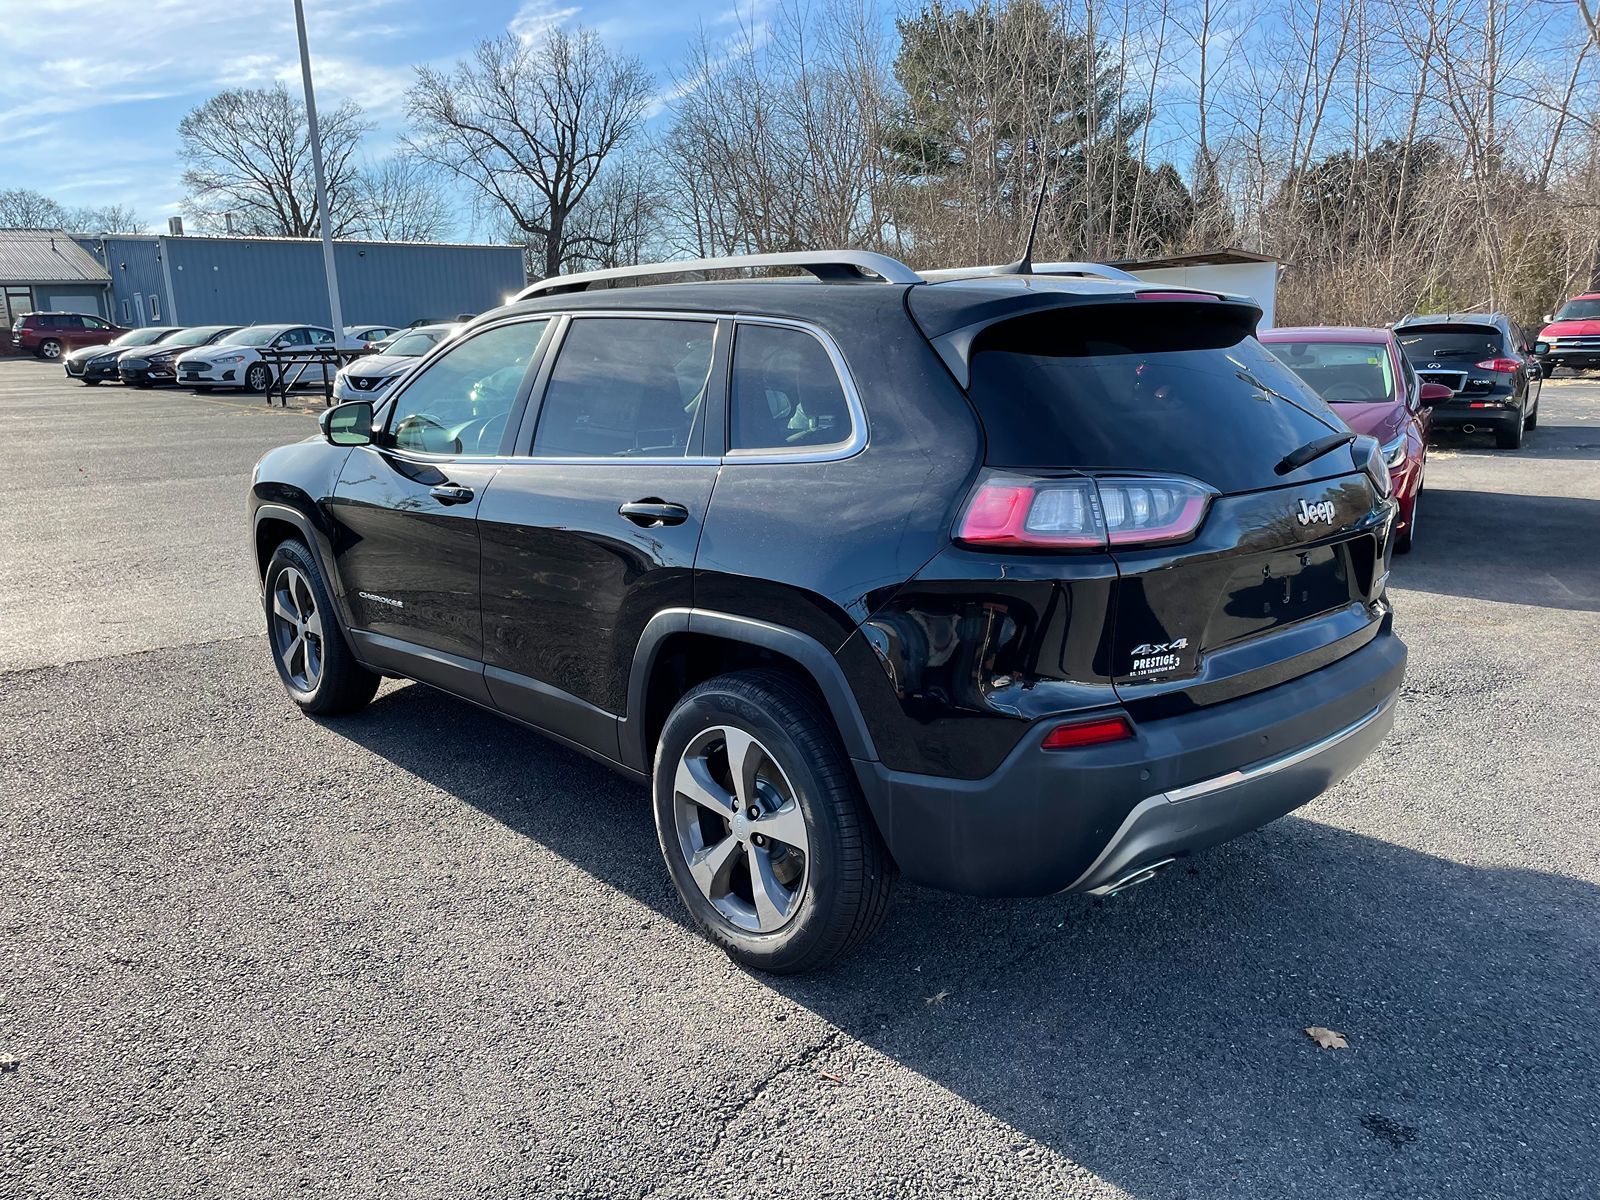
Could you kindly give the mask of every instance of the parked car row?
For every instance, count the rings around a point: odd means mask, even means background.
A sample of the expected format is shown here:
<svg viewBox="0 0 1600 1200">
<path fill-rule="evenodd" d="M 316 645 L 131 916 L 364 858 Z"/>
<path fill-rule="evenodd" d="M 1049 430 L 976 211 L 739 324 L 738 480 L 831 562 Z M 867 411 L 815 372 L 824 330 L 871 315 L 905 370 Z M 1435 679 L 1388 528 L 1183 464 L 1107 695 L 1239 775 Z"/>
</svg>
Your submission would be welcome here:
<svg viewBox="0 0 1600 1200">
<path fill-rule="evenodd" d="M 178 383 L 203 393 L 222 388 L 264 393 L 274 382 L 278 351 L 365 350 L 354 383 L 346 383 L 343 370 L 333 380 L 339 395 L 379 393 L 392 377 L 457 327 L 452 324 L 400 329 L 384 326 L 351 326 L 337 344 L 331 330 L 315 325 L 266 324 L 248 326 L 146 327 L 120 331 L 110 340 L 67 350 L 59 348 L 46 357 L 61 358 L 66 374 L 87 386 L 118 382 L 139 388 Z M 323 383 L 320 371 L 307 371 L 307 383 Z"/>
</svg>

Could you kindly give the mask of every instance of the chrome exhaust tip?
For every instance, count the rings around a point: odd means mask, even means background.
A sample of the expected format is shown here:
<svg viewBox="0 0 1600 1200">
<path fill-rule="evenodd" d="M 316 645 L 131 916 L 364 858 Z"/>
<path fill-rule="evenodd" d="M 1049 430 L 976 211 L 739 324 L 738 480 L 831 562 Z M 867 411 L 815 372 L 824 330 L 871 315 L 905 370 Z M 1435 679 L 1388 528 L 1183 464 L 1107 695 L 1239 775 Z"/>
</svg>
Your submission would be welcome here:
<svg viewBox="0 0 1600 1200">
<path fill-rule="evenodd" d="M 1095 896 L 1111 896 L 1135 886 L 1151 881 L 1161 872 L 1172 865 L 1177 859 L 1171 857 L 1137 869 L 1108 884 L 1088 890 L 1087 894 Z"/>
<path fill-rule="evenodd" d="M 1477 428 L 1473 423 L 1465 423 L 1460 428 L 1463 433 L 1470 434 L 1476 432 Z"/>
</svg>

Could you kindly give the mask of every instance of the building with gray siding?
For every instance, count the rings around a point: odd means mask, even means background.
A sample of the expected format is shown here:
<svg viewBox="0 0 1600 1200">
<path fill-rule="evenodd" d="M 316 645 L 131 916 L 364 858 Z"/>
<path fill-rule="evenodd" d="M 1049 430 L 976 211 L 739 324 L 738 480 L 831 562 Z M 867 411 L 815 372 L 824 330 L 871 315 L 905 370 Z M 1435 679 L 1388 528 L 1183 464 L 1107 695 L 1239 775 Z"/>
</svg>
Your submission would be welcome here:
<svg viewBox="0 0 1600 1200">
<path fill-rule="evenodd" d="M 113 318 L 109 310 L 110 277 L 102 263 L 61 230 L 0 230 L 0 321 L 7 332 L 21 315 L 36 311 L 71 311 Z M 0 352 L 10 352 L 10 338 L 5 336 Z"/>
<path fill-rule="evenodd" d="M 243 324 L 294 321 L 327 325 L 331 322 L 320 241 L 312 239 L 107 234 L 74 239 L 102 266 L 109 285 L 107 317 L 123 325 Z M 449 319 L 460 313 L 477 313 L 500 304 L 526 284 L 521 251 L 518 247 L 457 244 L 339 241 L 334 244 L 344 322 L 403 326 L 421 317 Z"/>
</svg>

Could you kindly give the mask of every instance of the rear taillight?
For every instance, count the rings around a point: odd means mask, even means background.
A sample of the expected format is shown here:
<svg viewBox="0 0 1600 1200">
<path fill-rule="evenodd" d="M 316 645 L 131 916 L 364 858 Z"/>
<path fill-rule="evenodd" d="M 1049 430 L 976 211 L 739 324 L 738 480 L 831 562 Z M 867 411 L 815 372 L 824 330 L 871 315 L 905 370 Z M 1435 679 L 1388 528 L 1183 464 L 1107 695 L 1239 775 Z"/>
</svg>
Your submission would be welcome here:
<svg viewBox="0 0 1600 1200">
<path fill-rule="evenodd" d="M 1169 478 L 1079 476 L 1038 480 L 994 471 L 981 478 L 957 524 L 956 540 L 973 545 L 1050 549 L 1102 549 L 1110 545 L 1161 544 L 1191 538 L 1201 523 L 1212 493 L 1194 481 Z"/>
<path fill-rule="evenodd" d="M 1476 368 L 1495 373 L 1515 373 L 1520 367 L 1518 360 L 1507 358 L 1495 358 L 1475 363 Z"/>
<path fill-rule="evenodd" d="M 1041 748 L 1047 750 L 1064 750 L 1104 744 L 1133 738 L 1132 724 L 1126 716 L 1118 714 L 1064 723 L 1052 728 L 1042 742 Z"/>
</svg>

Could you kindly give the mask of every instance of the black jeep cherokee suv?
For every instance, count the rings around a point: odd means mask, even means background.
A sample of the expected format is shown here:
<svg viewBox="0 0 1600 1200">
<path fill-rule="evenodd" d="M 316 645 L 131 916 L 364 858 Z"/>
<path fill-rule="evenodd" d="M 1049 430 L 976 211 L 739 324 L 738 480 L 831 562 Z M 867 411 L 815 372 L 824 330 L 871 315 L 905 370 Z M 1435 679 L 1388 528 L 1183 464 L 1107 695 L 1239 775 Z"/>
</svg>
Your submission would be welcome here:
<svg viewBox="0 0 1600 1200">
<path fill-rule="evenodd" d="M 1252 338 L 1259 310 L 1244 300 L 1077 274 L 937 272 L 925 278 L 884 256 L 840 251 L 667 265 L 671 268 L 800 266 L 818 279 L 652 283 L 660 267 L 547 279 L 430 354 L 380 406 L 353 401 L 325 412 L 322 437 L 272 451 L 257 465 L 250 502 L 272 652 L 290 696 L 309 713 L 330 714 L 366 704 L 383 674 L 413 678 L 507 715 L 648 784 L 670 877 L 702 930 L 742 962 L 778 972 L 818 967 L 863 940 L 882 918 L 893 871 L 934 886 L 993 896 L 1112 891 L 1306 803 L 1357 765 L 1389 729 L 1406 659 L 1385 595 L 1394 508 L 1382 459 Z"/>
</svg>

